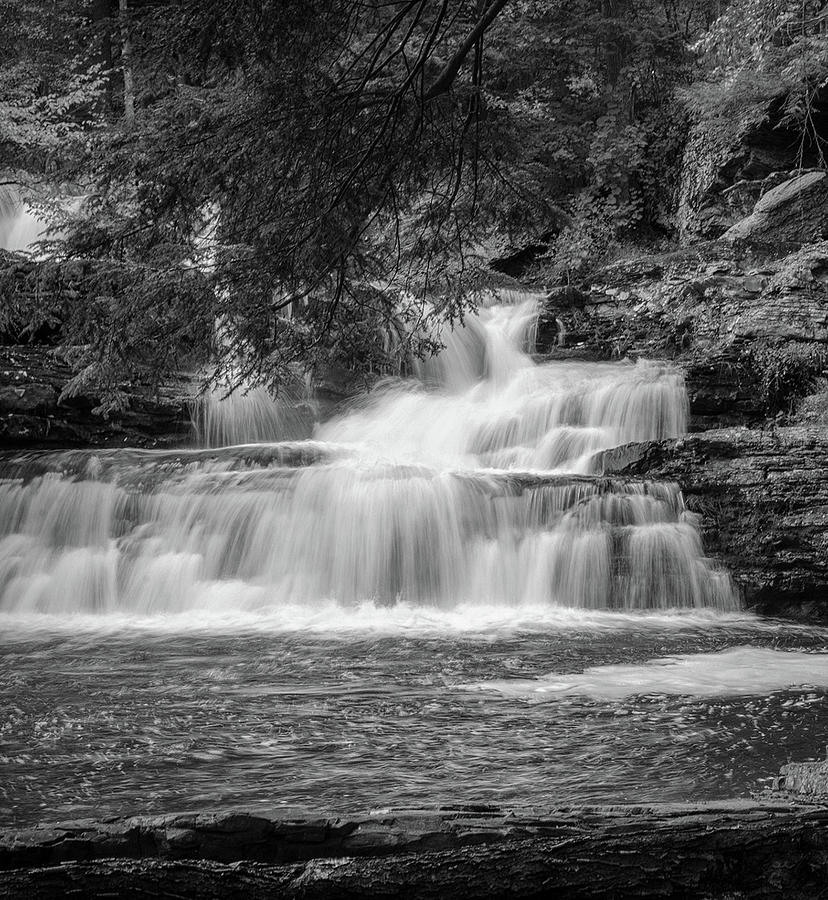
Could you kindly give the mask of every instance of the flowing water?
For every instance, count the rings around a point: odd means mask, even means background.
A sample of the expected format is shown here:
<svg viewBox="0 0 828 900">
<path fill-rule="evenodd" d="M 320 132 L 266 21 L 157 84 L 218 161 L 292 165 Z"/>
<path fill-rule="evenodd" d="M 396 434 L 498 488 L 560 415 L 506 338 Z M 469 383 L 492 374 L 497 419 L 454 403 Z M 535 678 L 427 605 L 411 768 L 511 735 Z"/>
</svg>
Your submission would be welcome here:
<svg viewBox="0 0 828 900">
<path fill-rule="evenodd" d="M 821 755 L 828 722 L 826 632 L 761 621 L 741 612 L 729 575 L 704 555 L 695 520 L 676 485 L 601 476 L 601 451 L 631 441 L 679 436 L 686 428 L 687 400 L 681 372 L 658 363 L 535 363 L 529 354 L 535 308 L 526 304 L 487 308 L 445 338 L 446 350 L 409 381 L 390 381 L 304 441 L 279 441 L 291 416 L 258 392 L 211 405 L 201 417 L 200 451 L 82 451 L 5 455 L 0 480 L 0 822 L 200 807 L 365 806 L 457 802 L 533 804 L 734 796 L 754 790 L 787 759 Z M 213 447 L 243 437 L 258 443 Z"/>
<path fill-rule="evenodd" d="M 21 200 L 17 192 L 12 188 L 0 186 L 0 250 L 31 252 L 35 244 L 47 237 L 49 224 L 28 205 Z"/>
</svg>

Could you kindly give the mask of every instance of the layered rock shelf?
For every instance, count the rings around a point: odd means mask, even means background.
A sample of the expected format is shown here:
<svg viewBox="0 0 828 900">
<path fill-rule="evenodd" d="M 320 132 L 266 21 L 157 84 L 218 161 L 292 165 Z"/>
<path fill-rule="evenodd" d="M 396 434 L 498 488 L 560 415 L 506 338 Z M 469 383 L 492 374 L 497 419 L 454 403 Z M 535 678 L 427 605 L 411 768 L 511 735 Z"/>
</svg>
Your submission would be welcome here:
<svg viewBox="0 0 828 900">
<path fill-rule="evenodd" d="M 746 604 L 762 613 L 828 620 L 828 427 L 791 426 L 760 429 L 733 428 L 707 431 L 675 441 L 631 445 L 604 453 L 604 474 L 634 475 L 677 482 L 682 488 L 688 508 L 698 514 L 705 550 L 727 566 L 740 588 Z"/>
<path fill-rule="evenodd" d="M 549 293 L 538 327 L 539 352 L 551 357 L 597 359 L 629 357 L 671 358 L 685 369 L 691 406 L 691 428 L 696 431 L 718 426 L 758 424 L 779 413 L 789 414 L 798 399 L 809 392 L 828 361 L 828 242 L 821 241 L 779 259 L 759 249 L 739 248 L 716 241 L 679 251 L 628 258 L 598 271 L 578 288 L 558 288 Z"/>
<path fill-rule="evenodd" d="M 202 897 L 364 898 L 545 897 L 613 898 L 618 896 L 767 897 L 803 898 L 817 896 L 828 876 L 828 808 L 774 799 L 701 804 L 502 811 L 495 808 L 384 811 L 351 816 L 176 815 L 113 820 L 103 823 L 85 821 L 0 833 L 0 891 L 8 896 L 73 897 L 129 896 Z"/>
</svg>

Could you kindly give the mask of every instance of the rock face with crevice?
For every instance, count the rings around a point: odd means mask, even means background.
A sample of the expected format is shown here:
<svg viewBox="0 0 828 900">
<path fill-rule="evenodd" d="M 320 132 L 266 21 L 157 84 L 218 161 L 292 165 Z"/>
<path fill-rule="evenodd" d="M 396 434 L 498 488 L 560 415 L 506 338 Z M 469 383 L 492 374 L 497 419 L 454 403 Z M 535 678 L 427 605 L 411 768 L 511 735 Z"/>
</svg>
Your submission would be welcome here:
<svg viewBox="0 0 828 900">
<path fill-rule="evenodd" d="M 781 184 L 812 169 L 825 169 L 820 147 L 813 141 L 803 141 L 803 134 L 785 113 L 785 88 L 782 84 L 777 95 L 746 104 L 727 117 L 707 118 L 703 116 L 691 124 L 684 150 L 675 214 L 675 225 L 680 243 L 687 245 L 720 237 L 738 222 L 752 214 L 758 201 Z M 828 91 L 823 88 L 814 91 L 810 98 L 811 125 L 815 133 L 824 135 L 828 127 Z M 812 234 L 794 231 L 789 237 L 798 245 L 817 239 Z"/>
</svg>

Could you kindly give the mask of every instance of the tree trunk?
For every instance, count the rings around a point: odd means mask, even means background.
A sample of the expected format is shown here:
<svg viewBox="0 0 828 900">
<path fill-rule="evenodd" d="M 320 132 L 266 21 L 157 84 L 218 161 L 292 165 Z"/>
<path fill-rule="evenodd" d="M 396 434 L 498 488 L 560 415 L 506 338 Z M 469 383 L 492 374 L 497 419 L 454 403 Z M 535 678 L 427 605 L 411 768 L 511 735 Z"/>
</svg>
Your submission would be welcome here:
<svg viewBox="0 0 828 900">
<path fill-rule="evenodd" d="M 620 75 L 623 59 L 623 47 L 616 22 L 619 16 L 619 0 L 601 0 L 601 13 L 605 20 L 606 33 L 603 48 L 604 59 L 606 71 L 607 82 L 611 90 L 615 89 Z"/>
<path fill-rule="evenodd" d="M 474 27 L 462 42 L 433 82 L 424 93 L 423 100 L 428 102 L 445 93 L 450 89 L 466 58 L 477 43 L 506 6 L 509 0 L 492 0 L 491 4 L 480 17 Z"/>
<path fill-rule="evenodd" d="M 111 16 L 111 0 L 93 0 L 91 8 L 91 18 L 96 30 L 100 29 L 100 62 L 106 74 L 105 108 L 107 112 L 111 111 L 113 104 L 113 92 L 112 77 L 113 63 L 111 33 L 107 23 Z"/>
<path fill-rule="evenodd" d="M 121 52 L 124 87 L 124 119 L 127 129 L 134 127 L 135 107 L 134 88 L 132 62 L 132 49 L 130 35 L 128 0 L 119 0 L 119 20 L 121 36 Z"/>
</svg>

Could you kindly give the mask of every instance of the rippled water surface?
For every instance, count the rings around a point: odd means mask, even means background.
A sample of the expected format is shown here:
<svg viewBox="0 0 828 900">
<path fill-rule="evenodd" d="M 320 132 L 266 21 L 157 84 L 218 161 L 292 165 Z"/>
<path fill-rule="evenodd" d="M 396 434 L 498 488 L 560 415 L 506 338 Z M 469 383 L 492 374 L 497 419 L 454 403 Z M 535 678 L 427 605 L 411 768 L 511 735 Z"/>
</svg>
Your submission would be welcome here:
<svg viewBox="0 0 828 900">
<path fill-rule="evenodd" d="M 334 607 L 305 616 L 194 622 L 170 617 L 151 620 L 4 618 L 0 627 L 0 823 L 6 825 L 83 816 L 237 808 L 272 811 L 288 805 L 336 810 L 456 802 L 510 805 L 708 799 L 751 795 L 788 759 L 823 758 L 828 727 L 828 632 L 720 614 L 652 615 L 484 611 L 429 614 L 421 610 L 363 608 L 343 615 Z"/>
</svg>

